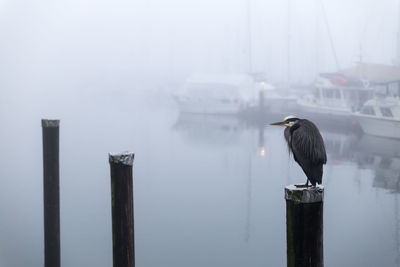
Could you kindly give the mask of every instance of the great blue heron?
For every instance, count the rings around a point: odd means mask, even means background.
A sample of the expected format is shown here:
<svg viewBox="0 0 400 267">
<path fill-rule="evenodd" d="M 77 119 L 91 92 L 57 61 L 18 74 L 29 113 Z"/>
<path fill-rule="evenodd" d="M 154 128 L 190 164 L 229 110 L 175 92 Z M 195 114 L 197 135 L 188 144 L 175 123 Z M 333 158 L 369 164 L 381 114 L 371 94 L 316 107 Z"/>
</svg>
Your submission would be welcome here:
<svg viewBox="0 0 400 267">
<path fill-rule="evenodd" d="M 285 126 L 284 135 L 288 145 L 289 151 L 293 153 L 295 161 L 300 165 L 307 177 L 305 187 L 308 187 L 308 180 L 314 186 L 322 183 L 323 166 L 327 161 L 327 159 L 324 142 L 318 129 L 313 122 L 305 119 L 300 119 L 293 116 L 288 116 L 281 122 L 271 123 L 271 125 L 278 125 Z"/>
</svg>

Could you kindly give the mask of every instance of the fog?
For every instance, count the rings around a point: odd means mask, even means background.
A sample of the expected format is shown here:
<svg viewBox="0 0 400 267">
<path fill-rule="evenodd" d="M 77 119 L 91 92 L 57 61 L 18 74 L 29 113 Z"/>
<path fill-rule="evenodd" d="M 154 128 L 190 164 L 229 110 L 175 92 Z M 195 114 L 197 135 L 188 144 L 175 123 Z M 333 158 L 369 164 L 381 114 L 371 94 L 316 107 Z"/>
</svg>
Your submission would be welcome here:
<svg viewBox="0 0 400 267">
<path fill-rule="evenodd" d="M 87 1 L 3 1 L 1 5 L 0 30 L 2 38 L 0 49 L 1 55 L 2 87 L 22 90 L 26 92 L 45 90 L 70 90 L 74 88 L 99 90 L 104 89 L 126 88 L 140 90 L 146 85 L 158 86 L 167 83 L 179 82 L 192 72 L 246 72 L 250 71 L 266 72 L 272 82 L 286 82 L 289 71 L 292 82 L 310 83 L 318 72 L 337 71 L 333 48 L 341 68 L 351 66 L 362 58 L 365 62 L 392 63 L 396 56 L 396 42 L 399 6 L 396 0 L 381 1 L 378 6 L 375 1 L 318 1 L 314 0 L 296 1 L 283 1 L 236 0 L 232 1 Z M 288 67 L 288 53 L 290 53 L 290 67 Z M 249 54 L 253 63 L 249 67 Z M 330 44 L 330 33 L 334 48 Z"/>
<path fill-rule="evenodd" d="M 328 157 L 323 180 L 326 191 L 324 214 L 324 266 L 400 266 L 400 214 L 399 204 L 400 136 L 399 127 L 383 130 L 388 136 L 376 136 L 376 132 L 364 133 L 354 116 L 368 100 L 375 99 L 377 85 L 398 102 L 400 74 L 396 65 L 400 61 L 399 26 L 400 2 L 393 0 L 376 1 L 368 0 L 267 0 L 176 0 L 94 1 L 86 0 L 52 1 L 0 0 L 0 162 L 0 267 L 43 266 L 43 187 L 41 118 L 60 119 L 61 266 L 112 266 L 112 254 L 110 180 L 108 153 L 129 150 L 135 152 L 134 173 L 135 233 L 136 264 L 142 267 L 284 266 L 286 262 L 286 227 L 283 188 L 289 184 L 305 182 L 305 174 L 287 151 L 282 129 L 267 125 L 292 113 L 316 122 L 325 141 Z M 334 74 L 360 63 L 380 64 L 394 68 L 394 74 L 384 81 L 349 78 L 352 93 L 338 93 L 330 89 L 343 89 L 334 77 L 321 77 L 321 73 Z M 176 101 L 192 82 L 202 90 L 201 78 L 212 85 L 213 96 L 205 89 L 206 106 L 240 102 L 241 113 L 227 114 L 231 111 L 219 106 L 222 115 L 202 107 L 193 112 L 184 112 Z M 341 107 L 345 115 L 303 110 L 299 106 L 311 93 L 313 105 L 319 97 L 358 97 L 347 102 L 322 102 L 321 106 Z M 247 90 L 248 95 L 235 96 L 229 86 Z M 264 74 L 261 81 L 249 81 L 254 73 Z M 280 96 L 266 94 L 269 89 L 278 89 Z M 348 72 L 340 72 L 341 79 L 352 76 Z M 221 100 L 218 91 L 226 94 Z"/>
</svg>

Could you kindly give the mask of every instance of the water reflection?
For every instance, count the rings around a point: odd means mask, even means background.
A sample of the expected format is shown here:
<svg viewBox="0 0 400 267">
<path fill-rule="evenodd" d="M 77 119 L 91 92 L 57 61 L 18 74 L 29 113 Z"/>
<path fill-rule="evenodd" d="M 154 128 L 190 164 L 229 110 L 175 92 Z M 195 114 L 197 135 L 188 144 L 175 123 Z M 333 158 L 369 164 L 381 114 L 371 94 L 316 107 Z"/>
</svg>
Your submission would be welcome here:
<svg viewBox="0 0 400 267">
<path fill-rule="evenodd" d="M 187 115 L 155 110 L 147 111 L 144 107 L 126 114 L 122 112 L 109 115 L 100 108 L 94 108 L 92 113 L 64 114 L 61 142 L 62 146 L 61 224 L 62 260 L 65 266 L 110 266 L 111 254 L 109 167 L 106 158 L 107 152 L 131 148 L 137 155 L 135 170 L 135 218 L 137 266 L 211 267 L 228 266 L 286 266 L 285 207 L 283 189 L 287 184 L 304 182 L 305 177 L 301 169 L 288 154 L 282 128 L 266 127 L 267 123 L 283 118 L 263 118 L 264 123 L 254 123 L 233 117 Z M 324 169 L 325 200 L 324 207 L 324 250 L 325 266 L 399 266 L 395 259 L 400 258 L 399 217 L 399 141 L 360 135 L 337 127 L 326 127 L 321 124 L 320 129 L 327 145 L 328 163 Z M 43 260 L 41 149 L 38 113 L 24 120 L 32 122 L 25 131 L 19 131 L 21 144 L 3 142 L 4 154 L 20 156 L 19 151 L 26 151 L 24 168 L 18 168 L 13 157 L 6 157 L 0 174 L 3 179 L 0 210 L 5 217 L 1 220 L 0 265 L 8 267 L 27 266 L 39 266 Z M 14 134 L 15 125 L 5 121 L 3 135 L 6 140 Z M 129 123 L 116 123 L 116 117 Z M 83 127 L 88 121 L 91 127 Z"/>
<path fill-rule="evenodd" d="M 199 114 L 181 113 L 173 127 L 173 129 L 182 133 L 182 137 L 184 140 L 193 144 L 204 145 L 209 145 L 235 146 L 240 144 L 239 140 L 243 134 L 244 124 L 236 117 L 232 116 Z"/>
<path fill-rule="evenodd" d="M 380 188 L 386 189 L 393 193 L 400 193 L 400 140 L 363 135 L 359 141 L 355 144 L 355 158 L 359 168 L 373 170 L 374 174 L 374 178 L 373 187 Z"/>
<path fill-rule="evenodd" d="M 356 133 L 337 133 L 324 131 L 324 136 L 327 150 L 331 164 L 345 164 L 349 162 L 355 162 L 360 170 L 370 170 L 373 174 L 373 178 L 372 187 L 378 189 L 384 189 L 389 193 L 393 193 L 394 207 L 394 232 L 396 257 L 394 261 L 395 266 L 400 266 L 400 225 L 399 206 L 400 180 L 400 140 L 372 136 L 364 134 L 360 136 Z M 359 174 L 353 178 L 360 179 Z"/>
<path fill-rule="evenodd" d="M 248 131 L 245 122 L 234 116 L 215 115 L 203 114 L 181 113 L 172 128 L 181 133 L 184 140 L 192 144 L 200 145 L 226 147 L 235 147 L 238 149 L 236 154 L 241 156 L 238 158 L 230 158 L 227 154 L 225 157 L 225 168 L 232 166 L 242 166 L 243 170 L 243 176 L 246 180 L 246 206 L 244 239 L 247 243 L 250 238 L 252 191 L 252 171 L 253 157 L 257 155 L 257 150 L 259 155 L 263 156 L 265 152 L 264 147 L 264 140 L 263 129 L 259 132 L 258 145 L 247 146 L 248 135 L 254 135 L 254 131 Z"/>
<path fill-rule="evenodd" d="M 348 132 L 328 131 L 323 128 L 321 129 L 325 144 L 328 156 L 329 156 L 329 164 L 339 165 L 341 164 L 345 164 L 353 159 L 353 148 L 357 141 L 358 137 L 355 133 Z"/>
<path fill-rule="evenodd" d="M 353 162 L 357 164 L 358 168 L 372 170 L 375 174 L 373 186 L 379 188 L 389 189 L 393 192 L 400 193 L 400 140 L 377 137 L 366 135 L 360 135 L 358 131 L 350 132 L 347 128 L 343 131 L 339 128 L 322 127 L 320 129 L 324 138 L 330 165 L 337 165 L 346 164 Z M 266 125 L 259 125 L 249 124 L 236 117 L 230 116 L 222 116 L 191 114 L 182 113 L 172 128 L 181 133 L 184 140 L 191 144 L 212 146 L 241 147 L 243 151 L 250 155 L 258 154 L 259 156 L 264 157 L 268 148 L 267 140 L 276 137 L 271 135 L 271 129 L 266 127 Z M 249 145 L 249 138 L 256 137 L 256 140 L 252 140 Z M 249 162 L 247 165 L 251 165 L 251 156 Z M 243 144 L 243 140 L 247 141 Z"/>
<path fill-rule="evenodd" d="M 395 249 L 397 255 L 395 261 L 396 266 L 400 266 L 400 215 L 399 207 L 400 179 L 400 140 L 387 138 L 378 137 L 367 135 L 363 135 L 355 145 L 355 158 L 358 166 L 362 169 L 368 169 L 372 170 L 374 174 L 374 178 L 372 186 L 375 188 L 380 188 L 388 191 L 388 192 L 393 194 L 394 208 L 394 237 L 396 246 Z"/>
<path fill-rule="evenodd" d="M 399 266 L 400 252 L 400 228 L 398 195 L 400 187 L 400 141 L 364 135 L 349 127 L 326 127 L 322 124 L 320 129 L 325 141 L 328 157 L 328 164 L 325 168 L 324 183 L 327 187 L 327 205 L 324 216 L 327 221 L 324 231 L 326 236 L 325 243 L 326 266 L 341 266 L 345 263 L 349 266 Z M 251 245 L 256 241 L 266 247 L 277 240 L 285 241 L 285 229 L 276 222 L 285 223 L 284 211 L 279 208 L 283 199 L 279 194 L 270 199 L 269 192 L 282 190 L 285 184 L 303 182 L 305 176 L 292 159 L 288 158 L 286 146 L 283 137 L 283 129 L 275 129 L 265 126 L 270 119 L 266 118 L 265 125 L 244 121 L 235 117 L 221 116 L 181 114 L 172 129 L 179 133 L 183 141 L 189 145 L 209 146 L 209 152 L 228 149 L 227 157 L 230 162 L 223 168 L 234 169 L 244 180 L 241 190 L 245 193 L 244 205 L 244 243 Z M 268 266 L 272 262 L 280 266 L 285 264 L 285 256 L 278 252 L 274 257 L 268 252 Z M 260 217 L 281 218 L 273 223 L 276 227 L 271 231 L 271 223 L 260 226 L 258 222 Z M 359 235 L 347 245 L 343 245 L 343 238 L 347 239 L 353 235 Z M 377 249 L 371 244 L 377 240 L 382 248 Z M 285 244 L 280 243 L 279 249 L 285 254 Z M 270 236 L 267 240 L 260 241 L 257 236 Z M 380 195 L 381 190 L 394 195 Z M 344 218 L 350 218 L 354 222 L 349 224 Z M 259 184 L 267 186 L 260 190 Z M 262 210 L 254 208 L 262 205 Z M 368 206 L 370 209 L 361 214 Z M 393 251 L 386 255 L 384 251 Z M 396 237 L 391 240 L 385 237 Z M 344 210 L 342 205 L 348 205 Z M 380 211 L 382 205 L 386 207 Z M 355 197 L 360 201 L 354 201 Z"/>
<path fill-rule="evenodd" d="M 377 137 L 364 134 L 359 137 L 358 133 L 346 132 L 341 133 L 339 132 L 328 131 L 323 129 L 322 132 L 329 157 L 330 164 L 345 164 L 351 162 L 357 163 L 357 168 L 371 170 L 374 174 L 373 187 L 378 188 L 386 189 L 393 193 L 400 193 L 400 140 L 387 138 Z"/>
</svg>

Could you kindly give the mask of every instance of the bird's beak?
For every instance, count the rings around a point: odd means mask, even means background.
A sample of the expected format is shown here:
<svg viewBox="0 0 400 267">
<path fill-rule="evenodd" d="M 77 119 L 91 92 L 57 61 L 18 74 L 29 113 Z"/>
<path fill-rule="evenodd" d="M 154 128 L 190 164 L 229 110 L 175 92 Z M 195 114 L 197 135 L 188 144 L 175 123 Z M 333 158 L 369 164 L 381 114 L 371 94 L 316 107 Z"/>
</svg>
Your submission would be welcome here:
<svg viewBox="0 0 400 267">
<path fill-rule="evenodd" d="M 273 122 L 275 123 L 270 123 L 270 125 L 284 126 L 285 126 L 285 122 Z"/>
</svg>

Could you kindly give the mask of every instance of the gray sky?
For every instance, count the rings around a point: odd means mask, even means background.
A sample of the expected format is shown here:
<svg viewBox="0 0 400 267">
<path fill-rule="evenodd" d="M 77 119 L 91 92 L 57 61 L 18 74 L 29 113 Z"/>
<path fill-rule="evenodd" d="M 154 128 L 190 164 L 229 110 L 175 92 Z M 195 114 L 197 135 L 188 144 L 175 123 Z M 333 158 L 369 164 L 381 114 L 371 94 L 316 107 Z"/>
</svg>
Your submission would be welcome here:
<svg viewBox="0 0 400 267">
<path fill-rule="evenodd" d="M 181 80 L 191 72 L 244 72 L 248 70 L 248 39 L 247 0 L 147 0 L 125 1 L 78 0 L 36 1 L 0 0 L 0 35 L 2 39 L 0 46 L 0 70 L 2 74 L 2 87 L 30 88 L 79 87 L 119 87 L 132 88 L 156 80 L 161 83 Z M 390 64 L 395 57 L 399 7 L 399 0 L 323 0 L 334 46 L 341 67 L 351 67 L 362 55 L 364 62 L 385 63 Z M 293 82 L 311 82 L 317 72 L 336 71 L 336 66 L 321 6 L 321 0 L 291 1 L 290 16 L 291 25 L 290 54 L 290 77 Z M 272 82 L 286 82 L 288 75 L 288 1 L 276 0 L 250 0 L 250 24 L 252 40 L 252 70 L 266 72 Z"/>
</svg>

